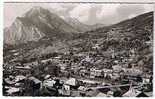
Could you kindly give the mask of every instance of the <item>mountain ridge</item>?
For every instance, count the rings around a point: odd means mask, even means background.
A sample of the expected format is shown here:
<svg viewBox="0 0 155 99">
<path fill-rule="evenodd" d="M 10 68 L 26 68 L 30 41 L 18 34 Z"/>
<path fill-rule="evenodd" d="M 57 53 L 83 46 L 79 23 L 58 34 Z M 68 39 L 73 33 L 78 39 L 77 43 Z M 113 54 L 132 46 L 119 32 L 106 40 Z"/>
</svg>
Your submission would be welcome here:
<svg viewBox="0 0 155 99">
<path fill-rule="evenodd" d="M 17 17 L 15 21 L 13 23 L 8 29 L 4 29 L 5 34 L 4 37 L 4 42 L 7 43 L 12 44 L 25 43 L 29 41 L 36 41 L 36 39 L 38 40 L 43 37 L 46 36 L 48 36 L 50 38 L 56 37 L 57 38 L 62 36 L 60 35 L 64 35 L 66 37 L 68 36 L 69 38 L 72 34 L 77 32 L 72 26 L 67 23 L 62 19 L 58 16 L 45 9 L 40 7 L 35 7 L 37 8 L 32 8 L 21 17 Z M 35 40 L 33 37 L 36 35 L 38 36 L 40 34 L 44 34 L 40 36 L 42 37 L 37 38 L 36 36 Z M 25 35 L 25 37 L 20 35 Z M 26 33 L 26 34 L 24 33 L 25 31 Z M 18 36 L 19 35 L 21 36 Z M 62 37 L 63 39 L 63 36 Z"/>
</svg>

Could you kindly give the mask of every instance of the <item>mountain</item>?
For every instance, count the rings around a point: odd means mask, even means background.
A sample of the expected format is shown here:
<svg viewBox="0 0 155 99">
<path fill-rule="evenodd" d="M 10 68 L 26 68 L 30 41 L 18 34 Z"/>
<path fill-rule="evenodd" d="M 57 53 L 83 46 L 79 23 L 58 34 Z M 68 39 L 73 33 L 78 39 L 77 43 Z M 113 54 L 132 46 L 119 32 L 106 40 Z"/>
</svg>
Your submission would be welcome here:
<svg viewBox="0 0 155 99">
<path fill-rule="evenodd" d="M 65 21 L 71 25 L 73 27 L 80 32 L 85 32 L 91 29 L 90 28 L 89 26 L 82 23 L 78 20 L 75 18 L 68 17 L 64 19 L 66 20 Z"/>
<path fill-rule="evenodd" d="M 5 28 L 4 31 L 4 43 L 11 44 L 16 44 L 25 43 L 29 41 L 37 41 L 44 37 L 46 37 L 50 39 L 55 39 L 59 38 L 60 39 L 69 38 L 73 35 L 71 34 L 78 32 L 74 28 L 58 16 L 56 14 L 52 13 L 48 10 L 40 7 L 33 7 L 21 17 L 17 17 L 15 21 L 13 23 L 9 28 Z"/>
<path fill-rule="evenodd" d="M 98 38 L 110 38 L 108 39 L 112 38 L 114 39 L 123 40 L 125 38 L 129 39 L 138 38 L 140 40 L 146 40 L 145 36 L 146 38 L 149 34 L 151 38 L 152 36 L 153 38 L 152 34 L 153 28 L 153 12 L 147 12 L 149 13 L 145 13 L 130 19 L 125 20 L 120 22 L 119 23 L 108 26 L 101 27 L 96 29 L 94 29 L 90 31 L 88 31 L 84 34 L 82 35 L 88 35 L 93 38 L 96 38 L 95 35 L 98 36 L 100 37 Z"/>
<path fill-rule="evenodd" d="M 79 32 L 84 32 L 93 30 L 98 28 L 106 26 L 103 24 L 97 24 L 91 25 L 87 25 L 79 21 L 78 19 L 69 17 L 65 17 L 65 21 L 71 25 L 73 27 Z"/>
<path fill-rule="evenodd" d="M 145 13 L 130 19 L 125 20 L 113 25 L 99 28 L 85 33 L 80 35 L 79 38 L 75 38 L 78 39 L 88 39 L 87 43 L 81 42 L 80 47 L 82 44 L 84 49 L 85 47 L 87 50 L 85 51 L 89 51 L 91 49 L 88 49 L 89 47 L 86 48 L 86 45 L 93 46 L 97 43 L 100 47 L 100 52 L 103 53 L 107 53 L 113 49 L 118 56 L 123 56 L 127 54 L 132 50 L 134 50 L 136 54 L 131 63 L 135 63 L 137 64 L 141 62 L 143 62 L 142 68 L 143 67 L 152 68 L 153 66 L 153 24 L 154 20 L 153 12 L 147 12 L 149 13 Z M 105 56 L 107 57 L 109 55 L 113 54 L 111 53 L 107 55 Z M 88 42 L 92 42 L 91 44 Z M 128 56 L 127 58 L 129 58 Z M 94 42 L 96 43 L 93 43 Z M 121 53 L 123 54 L 120 54 Z"/>
</svg>

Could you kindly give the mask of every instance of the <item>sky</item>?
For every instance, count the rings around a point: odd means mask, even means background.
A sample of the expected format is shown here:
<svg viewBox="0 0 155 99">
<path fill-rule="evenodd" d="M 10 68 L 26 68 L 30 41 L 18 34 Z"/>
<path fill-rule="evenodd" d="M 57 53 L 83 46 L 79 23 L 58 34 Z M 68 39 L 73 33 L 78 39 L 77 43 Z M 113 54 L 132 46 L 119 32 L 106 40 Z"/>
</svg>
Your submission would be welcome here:
<svg viewBox="0 0 155 99">
<path fill-rule="evenodd" d="M 134 17 L 140 14 L 141 14 L 155 10 L 154 9 L 154 5 L 152 4 L 106 4 L 100 4 L 90 3 L 92 4 L 86 3 L 64 3 L 66 4 L 60 3 L 5 3 L 4 6 L 4 27 L 7 27 L 11 25 L 18 15 L 18 17 L 22 16 L 22 15 L 32 8 L 36 6 L 40 6 L 46 9 L 48 9 L 52 12 L 55 13 L 64 19 L 69 17 L 78 19 L 81 22 L 88 25 L 99 24 L 105 24 L 107 25 L 116 23 L 126 19 Z"/>
</svg>

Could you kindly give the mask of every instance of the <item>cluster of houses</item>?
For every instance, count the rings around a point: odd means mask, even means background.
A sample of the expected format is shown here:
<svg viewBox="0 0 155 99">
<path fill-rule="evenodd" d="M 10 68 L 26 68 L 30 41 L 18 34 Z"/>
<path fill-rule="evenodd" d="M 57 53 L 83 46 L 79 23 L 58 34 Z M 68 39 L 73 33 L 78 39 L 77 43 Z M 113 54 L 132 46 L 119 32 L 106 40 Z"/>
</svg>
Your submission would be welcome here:
<svg viewBox="0 0 155 99">
<path fill-rule="evenodd" d="M 131 84 L 126 84 L 114 85 L 110 83 L 102 81 L 97 81 L 86 79 L 78 79 L 71 77 L 67 79 L 68 78 L 60 77 L 53 77 L 50 75 L 46 75 L 42 81 L 33 76 L 28 76 L 19 75 L 15 76 L 10 76 L 3 81 L 4 87 L 3 89 L 4 95 L 9 96 L 50 96 L 71 97 L 148 97 L 152 96 L 152 92 L 151 90 L 147 90 L 149 89 L 148 86 L 150 86 L 151 82 L 136 84 L 130 83 Z M 144 91 L 144 87 L 145 85 L 146 89 Z"/>
<path fill-rule="evenodd" d="M 116 53 L 112 48 L 106 53 L 101 53 L 97 51 L 100 48 L 98 44 L 97 44 L 92 47 L 95 51 L 84 52 L 74 53 L 74 50 L 68 54 L 58 55 L 54 57 L 50 57 L 45 59 L 40 59 L 35 61 L 22 64 L 20 63 L 9 63 L 3 65 L 3 89 L 4 95 L 37 96 L 69 96 L 76 97 L 80 96 L 98 97 L 137 97 L 152 96 L 152 73 L 144 73 L 143 68 L 141 69 L 138 64 L 132 63 L 134 59 L 135 55 L 134 49 L 130 50 L 131 51 L 126 54 L 130 54 L 125 56 L 124 52 Z M 54 68 L 48 69 L 55 66 L 60 67 L 54 71 L 50 71 Z M 49 72 L 54 72 L 54 73 L 58 72 L 58 75 L 53 75 Z M 40 67 L 42 69 L 35 69 Z M 38 73 L 33 73 L 36 72 Z"/>
</svg>

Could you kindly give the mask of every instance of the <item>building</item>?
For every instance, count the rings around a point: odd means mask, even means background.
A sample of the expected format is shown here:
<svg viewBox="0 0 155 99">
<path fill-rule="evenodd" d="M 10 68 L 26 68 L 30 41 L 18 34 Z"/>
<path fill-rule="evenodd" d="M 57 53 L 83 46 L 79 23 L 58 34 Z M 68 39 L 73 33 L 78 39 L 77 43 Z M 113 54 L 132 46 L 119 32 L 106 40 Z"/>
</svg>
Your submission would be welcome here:
<svg viewBox="0 0 155 99">
<path fill-rule="evenodd" d="M 99 70 L 95 68 L 91 68 L 90 71 L 90 78 L 93 78 L 102 76 L 102 70 Z"/>
<path fill-rule="evenodd" d="M 27 65 L 27 66 L 22 67 L 24 66 L 15 66 L 15 70 L 17 74 L 21 74 L 26 75 L 31 73 L 31 67 Z"/>
<path fill-rule="evenodd" d="M 68 78 L 70 79 L 66 81 L 65 84 L 65 85 L 69 85 L 71 89 L 72 88 L 78 88 L 78 82 L 76 78 Z"/>
<path fill-rule="evenodd" d="M 27 78 L 25 76 L 21 75 L 17 75 L 15 78 L 15 82 L 20 82 L 25 80 Z"/>
<path fill-rule="evenodd" d="M 18 95 L 16 96 L 20 95 L 21 91 L 20 92 L 20 88 L 11 87 L 6 91 L 7 95 L 13 95 L 15 96 Z"/>
<path fill-rule="evenodd" d="M 123 93 L 123 97 L 148 97 L 148 96 L 145 92 L 141 91 L 139 91 L 136 89 L 133 88 L 135 87 L 130 86 L 130 88 L 124 95 Z"/>
<path fill-rule="evenodd" d="M 80 91 L 84 91 L 84 92 L 88 89 L 83 86 L 81 86 L 77 89 Z"/>
<path fill-rule="evenodd" d="M 107 97 L 107 95 L 101 92 L 97 94 L 96 97 Z"/>
<path fill-rule="evenodd" d="M 42 84 L 42 82 L 38 79 L 32 76 L 33 77 L 29 77 L 28 79 L 30 83 L 30 87 L 32 87 L 34 89 L 40 89 Z"/>
<path fill-rule="evenodd" d="M 53 85 L 57 82 L 53 80 L 48 79 L 50 80 L 44 80 L 43 82 L 43 86 L 46 87 L 53 87 Z"/>
<path fill-rule="evenodd" d="M 115 65 L 113 66 L 112 67 L 114 72 L 120 72 L 122 69 L 123 68 L 119 65 Z"/>
</svg>

